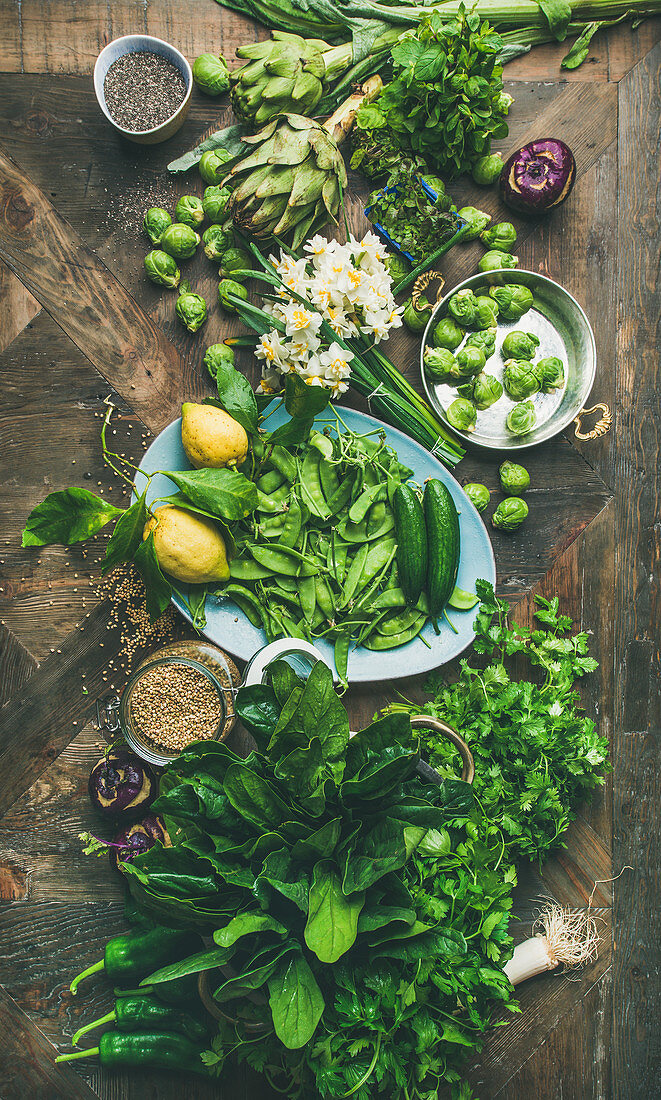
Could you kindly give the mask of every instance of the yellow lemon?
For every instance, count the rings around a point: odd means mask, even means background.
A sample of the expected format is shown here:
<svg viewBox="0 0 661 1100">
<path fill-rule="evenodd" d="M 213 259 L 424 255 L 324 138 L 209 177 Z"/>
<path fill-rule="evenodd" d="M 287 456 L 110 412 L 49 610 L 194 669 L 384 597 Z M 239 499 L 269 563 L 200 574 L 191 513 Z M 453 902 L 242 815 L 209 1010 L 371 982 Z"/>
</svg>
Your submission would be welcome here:
<svg viewBox="0 0 661 1100">
<path fill-rule="evenodd" d="M 153 531 L 155 552 L 161 569 L 176 579 L 185 582 L 195 584 L 229 580 L 229 570 L 225 543 L 216 525 L 206 518 L 172 505 L 165 505 L 156 509 L 144 527 L 143 540 Z"/>
<path fill-rule="evenodd" d="M 185 452 L 192 466 L 196 468 L 219 468 L 243 463 L 248 453 L 248 439 L 245 429 L 225 411 L 214 406 L 191 403 L 183 403 L 182 408 L 182 441 Z"/>
</svg>

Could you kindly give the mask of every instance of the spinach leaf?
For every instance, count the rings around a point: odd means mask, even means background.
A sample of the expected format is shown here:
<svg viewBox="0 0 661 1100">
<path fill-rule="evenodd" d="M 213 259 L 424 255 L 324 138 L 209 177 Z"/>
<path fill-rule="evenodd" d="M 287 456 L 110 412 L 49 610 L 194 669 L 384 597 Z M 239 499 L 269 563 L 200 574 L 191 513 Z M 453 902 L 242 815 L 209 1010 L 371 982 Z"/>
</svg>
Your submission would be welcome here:
<svg viewBox="0 0 661 1100">
<path fill-rule="evenodd" d="M 263 952 L 253 960 L 253 964 L 258 959 L 257 965 L 250 965 L 244 970 L 229 978 L 216 989 L 213 994 L 214 999 L 223 1002 L 242 996 L 246 990 L 255 990 L 264 985 L 276 969 L 279 961 L 291 951 L 291 947 L 286 947 L 274 952 Z"/>
<path fill-rule="evenodd" d="M 571 5 L 568 0 L 536 0 L 537 3 L 547 20 L 551 32 L 558 41 L 562 41 L 566 37 L 571 17 Z"/>
<path fill-rule="evenodd" d="M 308 795 L 320 776 L 324 761 L 321 744 L 319 737 L 313 737 L 308 746 L 294 749 L 289 755 L 279 760 L 274 773 L 276 778 L 284 781 L 294 796 L 299 798 Z"/>
<path fill-rule="evenodd" d="M 344 801 L 348 803 L 359 799 L 381 799 L 395 787 L 414 775 L 419 758 L 417 743 L 407 747 L 399 744 L 382 749 L 379 753 L 371 754 L 356 776 L 343 782 L 341 788 L 341 795 Z"/>
<path fill-rule="evenodd" d="M 300 1049 L 312 1038 L 324 1010 L 324 998 L 310 967 L 302 955 L 297 952 L 287 957 L 268 980 L 269 1000 L 275 1031 L 282 1043 L 289 1049 Z"/>
<path fill-rule="evenodd" d="M 257 492 L 255 484 L 239 471 L 226 468 L 218 469 L 203 468 L 199 470 L 164 472 L 169 477 L 192 503 L 208 511 L 213 515 L 230 521 L 244 518 L 254 510 L 257 504 Z"/>
<path fill-rule="evenodd" d="M 238 717 L 246 728 L 255 738 L 260 748 L 265 749 L 276 729 L 280 716 L 280 709 L 272 687 L 264 684 L 256 684 L 241 689 L 237 696 L 236 703 L 236 709 Z"/>
<path fill-rule="evenodd" d="M 233 806 L 245 821 L 262 828 L 268 828 L 275 823 L 283 822 L 288 817 L 289 809 L 270 784 L 244 764 L 232 764 L 227 770 L 224 783 L 225 792 Z"/>
<path fill-rule="evenodd" d="M 221 947 L 230 947 L 242 937 L 256 933 L 271 932 L 281 936 L 289 934 L 284 925 L 267 914 L 260 912 L 246 912 L 239 915 L 231 920 L 224 928 L 217 930 L 213 933 L 213 940 Z"/>
<path fill-rule="evenodd" d="M 145 587 L 146 606 L 152 622 L 158 619 L 168 606 L 172 596 L 172 587 L 163 574 L 160 568 L 154 546 L 154 536 L 152 530 L 146 540 L 141 542 L 134 554 L 133 561 L 141 576 Z"/>
<path fill-rule="evenodd" d="M 308 917 L 304 933 L 305 943 L 321 962 L 334 963 L 351 948 L 356 939 L 359 916 L 365 901 L 364 893 L 354 893 L 350 898 L 343 892 L 341 879 L 335 864 L 329 860 L 322 860 L 315 865 L 309 895 Z"/>
<path fill-rule="evenodd" d="M 122 514 L 121 510 L 84 489 L 74 487 L 52 493 L 30 512 L 22 537 L 22 546 L 42 546 L 58 543 L 68 545 L 85 540 L 99 531 L 112 519 Z"/>
<path fill-rule="evenodd" d="M 147 520 L 146 491 L 127 510 L 120 514 L 108 543 L 102 569 L 104 575 L 117 564 L 131 559 L 143 540 L 143 533 Z"/>
<path fill-rule="evenodd" d="M 308 913 L 309 878 L 306 872 L 299 868 L 294 867 L 284 847 L 282 850 L 274 852 L 265 858 L 262 870 L 256 879 L 254 893 L 258 900 L 263 903 L 270 900 L 269 886 L 293 903 L 304 913 Z"/>
<path fill-rule="evenodd" d="M 414 739 L 408 714 L 396 712 L 388 714 L 365 729 L 358 732 L 349 742 L 346 754 L 346 771 L 348 776 L 355 777 L 361 768 L 396 742 L 409 750 Z"/>
<path fill-rule="evenodd" d="M 575 40 L 567 53 L 561 62 L 561 68 L 568 70 L 573 70 L 578 68 L 586 59 L 588 55 L 591 41 L 595 33 L 604 25 L 604 21 L 593 21 L 587 25 L 580 35 Z"/>
<path fill-rule="evenodd" d="M 219 948 L 215 947 L 192 955 L 185 959 L 168 965 L 159 969 L 140 982 L 140 986 L 162 984 L 188 975 L 202 972 L 226 964 L 232 957 L 233 951 L 226 948 Z"/>
<path fill-rule="evenodd" d="M 322 826 L 306 839 L 297 841 L 292 848 L 292 857 L 293 861 L 309 862 L 332 855 L 338 843 L 341 833 L 341 818 L 336 817 Z"/>
<path fill-rule="evenodd" d="M 378 823 L 371 829 L 360 834 L 350 849 L 346 857 L 342 887 L 347 894 L 367 889 L 387 873 L 397 870 L 405 864 L 407 857 L 403 824 L 389 819 Z"/>
</svg>

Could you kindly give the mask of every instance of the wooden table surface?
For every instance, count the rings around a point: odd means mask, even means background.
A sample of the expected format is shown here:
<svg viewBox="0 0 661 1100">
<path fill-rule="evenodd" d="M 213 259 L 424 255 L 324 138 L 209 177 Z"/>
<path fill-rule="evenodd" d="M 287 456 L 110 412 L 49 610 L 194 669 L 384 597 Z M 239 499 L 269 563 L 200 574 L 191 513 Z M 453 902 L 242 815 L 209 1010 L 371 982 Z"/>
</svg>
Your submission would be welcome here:
<svg viewBox="0 0 661 1100">
<path fill-rule="evenodd" d="M 232 112 L 196 94 L 184 130 L 164 146 L 145 150 L 121 142 L 104 120 L 93 96 L 90 73 L 104 43 L 122 34 L 146 31 L 174 42 L 191 59 L 207 49 L 226 53 L 265 33 L 209 0 L 86 0 L 3 0 L 0 4 L 0 350 L 3 476 L 0 485 L 0 919 L 0 1100 L 175 1100 L 183 1083 L 158 1074 L 105 1075 L 94 1066 L 53 1066 L 54 1051 L 81 1022 L 105 1011 L 110 999 L 103 981 L 91 983 L 75 1003 L 66 989 L 71 975 L 100 955 L 106 937 L 124 928 L 120 885 L 102 861 L 82 857 L 77 834 L 95 825 L 86 794 L 86 778 L 103 742 L 92 722 L 94 700 L 114 679 L 107 666 L 121 644 L 109 602 L 95 595 L 102 538 L 90 550 L 21 550 L 20 536 L 27 514 L 49 492 L 72 484 L 101 489 L 118 504 L 123 490 L 102 466 L 98 430 L 108 396 L 116 405 L 117 448 L 138 456 L 149 439 L 178 414 L 181 401 L 210 392 L 200 360 L 205 346 L 241 329 L 214 309 L 202 333 L 190 338 L 175 321 L 173 295 L 159 292 L 142 275 L 141 216 L 151 204 L 172 208 L 178 194 L 201 189 L 199 179 L 168 179 L 164 166 L 214 123 L 228 124 Z M 589 1100 L 661 1097 L 659 906 L 661 731 L 659 700 L 660 402 L 657 385 L 659 298 L 659 101 L 660 20 L 596 35 L 586 64 L 576 72 L 559 74 L 563 47 L 540 47 L 505 69 L 514 101 L 505 153 L 532 136 L 558 135 L 575 149 L 579 178 L 569 201 L 541 223 L 520 223 L 520 264 L 561 281 L 585 308 L 594 326 L 599 356 L 593 397 L 614 409 L 614 430 L 598 441 L 580 445 L 569 432 L 530 453 L 530 522 L 513 538 L 492 532 L 500 589 L 527 621 L 535 592 L 560 593 L 564 608 L 591 632 L 600 667 L 585 686 L 585 706 L 612 741 L 613 778 L 567 833 L 567 845 L 543 870 L 521 867 L 514 934 L 523 939 L 541 894 L 583 908 L 590 897 L 604 923 L 599 959 L 577 977 L 545 976 L 521 988 L 522 1015 L 495 1031 L 468 1076 L 481 1100 Z M 259 1079 L 242 1072 L 216 1086 L 186 1082 L 185 1097 L 267 1100 L 273 1095 Z M 372 685 L 347 696 L 353 721 L 367 720 L 394 692 L 394 685 Z M 443 267 L 449 286 L 473 272 L 481 248 L 473 244 L 451 252 Z M 459 479 L 497 484 L 497 462 L 470 453 L 458 469 Z M 396 363 L 416 378 L 416 341 L 398 332 L 387 347 Z M 496 196 L 458 181 L 455 196 L 503 216 Z M 214 302 L 214 272 L 203 256 L 188 266 L 194 285 Z M 348 201 L 352 224 L 360 230 L 365 183 L 353 176 Z M 408 680 L 403 689 L 420 693 L 422 685 Z M 256 377 L 246 352 L 240 366 Z"/>
</svg>

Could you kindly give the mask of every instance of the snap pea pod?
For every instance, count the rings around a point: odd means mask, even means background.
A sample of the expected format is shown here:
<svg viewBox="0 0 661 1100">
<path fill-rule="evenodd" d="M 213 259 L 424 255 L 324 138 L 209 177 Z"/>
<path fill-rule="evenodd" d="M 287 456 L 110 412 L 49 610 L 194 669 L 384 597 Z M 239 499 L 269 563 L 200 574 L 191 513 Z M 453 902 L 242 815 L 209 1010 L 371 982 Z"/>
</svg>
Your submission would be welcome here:
<svg viewBox="0 0 661 1100">
<path fill-rule="evenodd" d="M 334 654 L 335 666 L 340 680 L 343 685 L 348 686 L 347 671 L 348 673 L 348 660 L 350 641 L 350 637 L 349 633 L 345 631 L 338 636 L 335 641 Z"/>
<path fill-rule="evenodd" d="M 277 582 L 280 588 L 290 593 L 297 593 L 300 581 L 295 578 L 290 576 L 279 576 Z"/>
<path fill-rule="evenodd" d="M 313 515 L 324 520 L 330 518 L 330 512 L 322 489 L 319 469 L 321 458 L 320 452 L 314 449 L 309 449 L 306 454 L 301 465 L 301 472 L 299 483 L 302 499 Z"/>
<path fill-rule="evenodd" d="M 286 523 L 286 513 L 282 513 L 260 523 L 258 528 L 261 535 L 267 538 L 279 538 L 283 531 Z"/>
<path fill-rule="evenodd" d="M 274 513 L 283 511 L 283 504 L 282 499 L 277 499 L 273 496 L 267 496 L 257 488 L 257 510 L 261 512 Z"/>
<path fill-rule="evenodd" d="M 352 523 L 359 524 L 365 519 L 368 511 L 376 501 L 380 493 L 384 491 L 382 484 L 378 481 L 364 490 L 349 510 L 349 519 Z"/>
<path fill-rule="evenodd" d="M 335 605 L 330 588 L 325 577 L 318 575 L 314 577 L 315 601 L 327 620 L 333 620 L 335 613 Z"/>
<path fill-rule="evenodd" d="M 274 445 L 267 454 L 271 464 L 278 469 L 285 479 L 292 483 L 296 480 L 297 474 L 297 464 L 295 458 L 285 448 L 280 445 Z"/>
<path fill-rule="evenodd" d="M 285 548 L 279 544 L 266 547 L 251 544 L 248 549 L 257 563 L 272 573 L 293 576 L 305 576 L 314 575 L 316 567 L 313 563 L 301 559 L 301 555 L 296 558 L 288 555 L 295 552 L 284 553 Z"/>
<path fill-rule="evenodd" d="M 275 469 L 266 472 L 259 477 L 256 482 L 257 488 L 263 493 L 268 496 L 277 489 L 280 488 L 285 480 L 283 475 L 280 470 Z"/>
<path fill-rule="evenodd" d="M 302 579 L 299 588 L 299 594 L 300 608 L 307 623 L 311 623 L 313 618 L 316 605 L 316 581 L 321 578 L 311 576 Z"/>
<path fill-rule="evenodd" d="M 335 465 L 330 459 L 331 456 L 321 458 L 319 466 L 320 481 L 325 498 L 330 508 L 332 500 L 339 488 L 340 484 Z"/>
<path fill-rule="evenodd" d="M 384 500 L 378 500 L 370 507 L 367 517 L 367 522 L 366 531 L 368 537 L 372 536 L 379 531 L 386 518 L 388 508 Z"/>
<path fill-rule="evenodd" d="M 331 516 L 336 516 L 344 509 L 351 498 L 356 479 L 355 477 L 347 476 L 342 481 L 336 491 L 328 502 L 328 508 Z"/>
<path fill-rule="evenodd" d="M 377 574 L 381 570 L 391 564 L 397 548 L 397 543 L 395 539 L 386 539 L 369 547 L 359 581 L 359 587 L 365 587 Z"/>
<path fill-rule="evenodd" d="M 380 609 L 396 609 L 406 607 L 406 598 L 402 589 L 398 587 L 393 587 L 384 591 L 377 596 L 374 602 L 374 607 Z M 416 605 L 415 610 L 422 612 L 428 613 L 428 601 L 425 593 L 423 591 Z"/>
<path fill-rule="evenodd" d="M 297 496 L 292 494 L 290 501 L 289 509 L 287 513 L 280 540 L 283 546 L 294 547 L 300 534 L 302 523 L 302 510 Z"/>
<path fill-rule="evenodd" d="M 397 647 L 405 644 L 414 639 L 420 632 L 424 626 L 427 620 L 427 616 L 421 612 L 417 617 L 411 626 L 397 634 L 385 636 L 383 634 L 375 633 L 363 641 L 363 645 L 370 650 L 380 651 Z"/>
<path fill-rule="evenodd" d="M 357 590 L 359 585 L 361 576 L 366 562 L 369 551 L 369 546 L 365 543 L 360 548 L 354 557 L 348 571 L 343 590 L 340 608 L 348 606 Z"/>
<path fill-rule="evenodd" d="M 332 457 L 333 453 L 333 443 L 329 436 L 314 430 L 310 433 L 309 440 L 310 445 L 319 451 L 322 457 L 328 459 Z"/>
<path fill-rule="evenodd" d="M 251 623 L 256 627 L 262 627 L 264 624 L 264 618 L 263 607 L 256 595 L 245 586 L 230 584 L 224 588 L 224 593 L 231 598 L 246 615 Z"/>
<path fill-rule="evenodd" d="M 394 527 L 394 518 L 391 511 L 387 510 L 386 514 L 380 526 L 374 531 L 368 533 L 368 525 L 367 520 L 363 520 L 361 524 L 354 524 L 348 519 L 343 520 L 338 524 L 337 529 L 338 534 L 345 540 L 352 543 L 363 543 L 372 541 L 390 532 Z"/>
<path fill-rule="evenodd" d="M 410 628 L 417 620 L 421 613 L 415 609 L 407 608 L 395 612 L 391 612 L 377 625 L 376 629 L 378 633 L 387 637 L 398 634 Z"/>
<path fill-rule="evenodd" d="M 230 563 L 230 576 L 237 580 L 258 580 L 270 577 L 277 571 L 259 564 L 256 560 L 241 558 L 235 558 Z"/>
</svg>

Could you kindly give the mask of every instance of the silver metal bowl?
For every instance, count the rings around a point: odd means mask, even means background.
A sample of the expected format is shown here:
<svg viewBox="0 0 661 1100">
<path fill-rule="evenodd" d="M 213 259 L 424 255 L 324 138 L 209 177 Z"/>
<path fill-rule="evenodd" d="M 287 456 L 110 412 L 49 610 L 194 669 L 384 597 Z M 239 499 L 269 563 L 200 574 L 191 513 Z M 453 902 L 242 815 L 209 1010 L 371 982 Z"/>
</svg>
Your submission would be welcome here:
<svg viewBox="0 0 661 1100">
<path fill-rule="evenodd" d="M 596 348 L 592 329 L 583 309 L 564 288 L 547 277 L 526 270 L 510 269 L 486 273 L 479 273 L 461 282 L 440 300 L 433 313 L 423 335 L 420 363 L 423 383 L 430 403 L 450 429 L 466 441 L 491 450 L 510 451 L 527 449 L 553 437 L 575 420 L 578 429 L 585 402 L 593 386 L 596 367 Z M 446 316 L 449 299 L 458 291 L 467 288 L 502 285 L 510 283 L 521 284 L 529 288 L 535 297 L 533 307 L 517 322 L 499 321 L 494 354 L 487 361 L 484 371 L 502 380 L 504 362 L 500 351 L 503 340 L 509 331 L 515 329 L 535 333 L 540 338 L 539 357 L 558 356 L 565 366 L 565 382 L 562 388 L 550 394 L 537 394 L 532 397 L 538 419 L 535 428 L 524 436 L 513 436 L 504 425 L 507 415 L 515 403 L 506 393 L 488 409 L 478 412 L 476 428 L 470 433 L 459 431 L 447 423 L 446 409 L 457 396 L 456 386 L 436 382 L 426 377 L 423 358 L 425 347 L 432 342 L 432 333 L 436 324 Z M 584 435 L 577 430 L 577 438 L 594 438 L 610 428 L 610 414 L 606 406 L 599 406 L 605 414 L 593 432 Z"/>
</svg>

